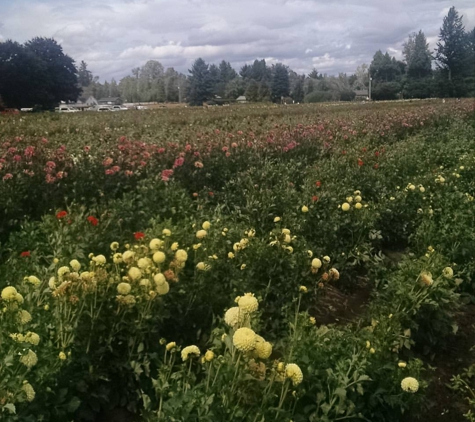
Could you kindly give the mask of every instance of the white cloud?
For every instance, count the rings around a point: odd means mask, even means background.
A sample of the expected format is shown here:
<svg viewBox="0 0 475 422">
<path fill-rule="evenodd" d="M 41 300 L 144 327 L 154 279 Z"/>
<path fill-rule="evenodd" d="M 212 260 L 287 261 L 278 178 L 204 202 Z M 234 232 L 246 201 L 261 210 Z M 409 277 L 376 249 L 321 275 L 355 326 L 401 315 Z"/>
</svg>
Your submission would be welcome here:
<svg viewBox="0 0 475 422">
<path fill-rule="evenodd" d="M 440 26 L 452 3 L 445 0 L 395 0 L 391 2 L 353 0 L 317 2 L 313 0 L 240 0 L 236 2 L 217 0 L 18 0 L 13 1 L 0 0 L 0 40 L 9 38 L 23 42 L 35 36 L 53 37 L 61 43 L 65 51 L 77 61 L 85 60 L 94 74 L 100 75 L 101 79 L 114 77 L 118 79 L 129 74 L 131 69 L 151 59 L 159 60 L 166 66 L 172 66 L 185 73 L 195 58 L 201 57 L 210 62 L 228 60 L 237 67 L 256 58 L 268 58 L 270 63 L 282 62 L 298 72 L 307 73 L 314 67 L 329 74 L 354 71 L 359 64 L 370 62 L 376 50 L 388 51 L 400 58 L 402 43 L 411 32 L 421 29 L 425 32 L 431 47 L 435 47 Z M 464 24 L 470 29 L 475 23 L 475 8 L 470 0 L 457 0 L 457 8 L 464 17 Z"/>
</svg>

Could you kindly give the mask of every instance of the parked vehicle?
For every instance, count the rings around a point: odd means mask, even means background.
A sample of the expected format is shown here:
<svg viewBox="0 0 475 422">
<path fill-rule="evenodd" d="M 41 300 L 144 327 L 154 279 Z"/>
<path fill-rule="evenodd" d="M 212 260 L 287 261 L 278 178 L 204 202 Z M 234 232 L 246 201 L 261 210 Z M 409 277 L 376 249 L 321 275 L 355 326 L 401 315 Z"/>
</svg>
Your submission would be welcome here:
<svg viewBox="0 0 475 422">
<path fill-rule="evenodd" d="M 123 111 L 128 110 L 128 108 L 122 105 L 115 105 L 111 107 L 111 110 L 114 111 Z"/>
<path fill-rule="evenodd" d="M 109 106 L 97 106 L 95 110 L 99 112 L 107 112 L 112 111 L 112 108 Z"/>
<path fill-rule="evenodd" d="M 71 107 L 65 106 L 60 106 L 55 110 L 61 113 L 76 113 L 81 111 L 79 110 Z"/>
</svg>

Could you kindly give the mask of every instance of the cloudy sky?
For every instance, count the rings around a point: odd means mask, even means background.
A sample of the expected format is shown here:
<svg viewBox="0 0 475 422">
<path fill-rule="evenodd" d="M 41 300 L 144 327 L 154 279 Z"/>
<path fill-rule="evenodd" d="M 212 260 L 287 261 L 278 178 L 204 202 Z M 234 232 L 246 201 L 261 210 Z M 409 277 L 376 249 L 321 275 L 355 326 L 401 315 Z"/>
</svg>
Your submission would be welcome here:
<svg viewBox="0 0 475 422">
<path fill-rule="evenodd" d="M 0 41 L 10 39 L 23 42 L 35 36 L 54 37 L 63 47 L 65 52 L 77 61 L 87 61 L 90 70 L 102 80 L 114 77 L 119 79 L 127 75 L 133 67 L 141 66 L 149 59 L 159 60 L 165 67 L 172 67 L 186 73 L 194 59 L 201 56 L 208 62 L 218 62 L 222 59 L 228 60 L 238 70 L 244 63 L 263 58 L 270 62 L 283 62 L 299 73 L 309 73 L 314 66 L 323 73 L 353 72 L 359 64 L 370 62 L 375 51 L 380 49 L 400 58 L 401 45 L 409 33 L 423 29 L 431 46 L 435 46 L 442 19 L 453 4 L 463 16 L 466 29 L 475 27 L 475 2 L 471 0 L 368 0 L 364 1 L 352 0 L 144 0 L 0 0 Z"/>
</svg>

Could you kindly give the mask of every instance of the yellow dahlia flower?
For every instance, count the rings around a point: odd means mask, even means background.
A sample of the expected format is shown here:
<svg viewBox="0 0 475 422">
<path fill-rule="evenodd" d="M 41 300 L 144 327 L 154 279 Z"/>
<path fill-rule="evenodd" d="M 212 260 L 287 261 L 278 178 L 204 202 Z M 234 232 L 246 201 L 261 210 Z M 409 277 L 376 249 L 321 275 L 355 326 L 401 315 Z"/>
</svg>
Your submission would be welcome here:
<svg viewBox="0 0 475 422">
<path fill-rule="evenodd" d="M 422 283 L 427 286 L 431 286 L 433 283 L 433 281 L 431 273 L 427 272 L 423 272 L 420 276 L 421 280 Z"/>
<path fill-rule="evenodd" d="M 37 334 L 33 332 L 27 332 L 27 333 L 24 337 L 24 341 L 28 342 L 33 345 L 38 345 L 40 341 L 40 336 Z"/>
<path fill-rule="evenodd" d="M 159 239 L 155 238 L 149 242 L 149 248 L 152 250 L 157 250 L 163 245 L 163 241 Z"/>
<path fill-rule="evenodd" d="M 154 275 L 154 281 L 156 284 L 158 286 L 165 283 L 166 282 L 166 278 L 165 278 L 164 274 L 160 273 L 156 273 L 158 274 Z"/>
<path fill-rule="evenodd" d="M 205 221 L 202 225 L 202 228 L 205 230 L 209 230 L 211 226 L 211 223 L 209 221 Z"/>
<path fill-rule="evenodd" d="M 205 230 L 199 230 L 198 232 L 197 230 L 196 236 L 198 239 L 202 239 L 206 237 L 207 235 L 207 231 Z"/>
<path fill-rule="evenodd" d="M 322 263 L 320 259 L 316 258 L 313 259 L 311 264 L 313 268 L 318 269 L 322 267 Z"/>
<path fill-rule="evenodd" d="M 69 267 L 65 266 L 63 266 L 58 269 L 58 276 L 61 277 L 62 277 L 70 272 L 70 271 Z"/>
<path fill-rule="evenodd" d="M 104 255 L 99 255 L 92 258 L 92 260 L 98 265 L 104 265 L 106 263 L 106 259 Z"/>
<path fill-rule="evenodd" d="M 305 206 L 302 206 L 301 210 L 303 213 L 307 213 L 309 211 L 308 207 L 304 205 Z"/>
<path fill-rule="evenodd" d="M 205 262 L 199 262 L 196 266 L 196 268 L 200 271 L 207 271 L 211 268 L 210 267 L 209 265 L 204 263 Z"/>
<path fill-rule="evenodd" d="M 110 249 L 115 252 L 119 247 L 119 243 L 115 241 L 116 242 L 112 242 L 110 245 Z"/>
<path fill-rule="evenodd" d="M 362 209 L 362 207 L 363 207 L 361 203 L 360 204 L 359 202 L 355 204 L 355 209 L 360 210 L 358 209 Z"/>
<path fill-rule="evenodd" d="M 20 362 L 26 366 L 26 367 L 30 368 L 36 365 L 38 361 L 38 360 L 37 356 L 35 352 L 31 350 L 28 350 L 28 352 L 20 357 Z"/>
<path fill-rule="evenodd" d="M 165 253 L 161 251 L 156 251 L 153 256 L 153 260 L 156 264 L 160 264 L 164 262 L 166 258 L 166 257 Z"/>
<path fill-rule="evenodd" d="M 150 258 L 140 258 L 137 263 L 138 267 L 141 269 L 146 269 L 152 265 L 152 260 L 151 262 Z"/>
<path fill-rule="evenodd" d="M 224 320 L 226 324 L 234 329 L 245 324 L 248 319 L 248 314 L 247 314 L 242 310 L 238 307 L 233 307 L 229 309 L 228 309 L 225 314 L 224 316 Z"/>
<path fill-rule="evenodd" d="M 348 202 L 344 202 L 346 203 L 343 203 L 341 207 L 344 212 L 345 210 L 345 212 L 350 210 L 350 204 Z"/>
<path fill-rule="evenodd" d="M 362 201 L 362 197 L 360 195 L 356 195 L 358 196 L 355 196 L 354 200 L 356 201 L 354 202 L 360 203 Z"/>
<path fill-rule="evenodd" d="M 122 254 L 122 258 L 124 262 L 129 263 L 130 263 L 133 261 L 135 254 L 135 252 L 127 250 Z"/>
<path fill-rule="evenodd" d="M 415 393 L 418 391 L 419 387 L 419 383 L 415 378 L 411 377 L 405 377 L 401 382 L 401 387 L 403 391 L 411 393 Z"/>
<path fill-rule="evenodd" d="M 129 278 L 133 281 L 135 281 L 141 278 L 142 276 L 142 272 L 139 268 L 135 267 L 131 267 L 128 272 L 128 274 Z"/>
<path fill-rule="evenodd" d="M 26 279 L 28 282 L 29 283 L 36 287 L 37 286 L 41 283 L 39 279 L 35 276 L 28 276 Z"/>
<path fill-rule="evenodd" d="M 186 251 L 182 249 L 180 249 L 176 251 L 175 255 L 175 259 L 179 262 L 186 262 L 188 257 L 188 255 Z"/>
<path fill-rule="evenodd" d="M 129 294 L 131 290 L 131 286 L 130 284 L 125 282 L 120 282 L 117 287 L 117 291 L 120 295 L 124 295 L 124 296 Z"/>
<path fill-rule="evenodd" d="M 176 347 L 176 342 L 169 342 L 166 346 L 166 350 L 169 351 L 170 351 Z"/>
<path fill-rule="evenodd" d="M 29 312 L 25 310 L 21 310 L 18 315 L 19 320 L 20 324 L 24 325 L 28 323 L 32 320 L 32 317 L 30 313 Z"/>
<path fill-rule="evenodd" d="M 23 385 L 22 386 L 22 390 L 25 394 L 26 395 L 26 399 L 28 402 L 32 402 L 34 400 L 36 393 L 35 395 L 35 391 L 31 385 L 28 381 L 24 381 Z"/>
<path fill-rule="evenodd" d="M 261 336 L 257 336 L 256 335 L 257 339 L 254 352 L 255 356 L 261 359 L 268 359 L 272 353 L 272 345 L 263 338 Z"/>
<path fill-rule="evenodd" d="M 406 368 L 407 364 L 406 362 L 402 361 L 401 360 L 398 364 L 398 367 L 401 368 Z"/>
<path fill-rule="evenodd" d="M 191 345 L 184 348 L 181 352 L 181 356 L 183 361 L 187 361 L 190 356 L 190 355 L 198 357 L 200 356 L 200 352 L 199 348 L 195 345 Z"/>
<path fill-rule="evenodd" d="M 443 276 L 448 279 L 452 279 L 454 274 L 453 269 L 450 267 L 445 267 L 443 270 Z"/>
<path fill-rule="evenodd" d="M 168 229 L 163 229 L 162 232 L 163 235 L 167 237 L 171 236 L 172 232 Z"/>
<path fill-rule="evenodd" d="M 215 355 L 213 351 L 209 350 L 207 350 L 207 352 L 205 354 L 204 359 L 206 362 L 210 362 L 214 359 Z"/>
<path fill-rule="evenodd" d="M 245 295 L 238 298 L 237 303 L 240 309 L 245 312 L 250 314 L 258 310 L 258 302 L 257 300 L 252 293 L 246 293 Z"/>
<path fill-rule="evenodd" d="M 252 329 L 245 327 L 236 330 L 233 336 L 233 344 L 239 351 L 243 352 L 247 352 L 251 351 L 255 348 L 256 342 L 256 334 Z"/>
<path fill-rule="evenodd" d="M 157 283 L 156 290 L 159 295 L 164 295 L 168 293 L 170 289 L 169 284 L 169 283 L 165 281 L 164 283 L 158 284 Z"/>
<path fill-rule="evenodd" d="M 16 289 L 12 286 L 7 286 L 9 287 L 6 287 L 2 290 L 1 295 L 2 299 L 6 301 L 14 301 L 16 300 L 16 296 L 18 293 Z"/>
<path fill-rule="evenodd" d="M 178 242 L 173 242 L 171 246 L 170 245 L 170 249 L 173 251 L 176 251 L 177 250 L 179 246 Z"/>
<path fill-rule="evenodd" d="M 295 364 L 291 363 L 285 366 L 285 373 L 287 378 L 291 379 L 293 386 L 297 386 L 298 385 L 302 382 L 303 378 L 303 374 L 299 366 Z"/>
<path fill-rule="evenodd" d="M 81 265 L 78 260 L 74 259 L 72 260 L 71 260 L 69 264 L 74 271 L 78 272 L 81 267 Z"/>
<path fill-rule="evenodd" d="M 58 358 L 61 360 L 65 360 L 67 359 L 67 355 L 62 351 L 58 354 Z"/>
<path fill-rule="evenodd" d="M 115 253 L 113 256 L 113 260 L 114 264 L 118 264 L 122 263 L 123 259 L 123 257 L 121 253 Z"/>
</svg>

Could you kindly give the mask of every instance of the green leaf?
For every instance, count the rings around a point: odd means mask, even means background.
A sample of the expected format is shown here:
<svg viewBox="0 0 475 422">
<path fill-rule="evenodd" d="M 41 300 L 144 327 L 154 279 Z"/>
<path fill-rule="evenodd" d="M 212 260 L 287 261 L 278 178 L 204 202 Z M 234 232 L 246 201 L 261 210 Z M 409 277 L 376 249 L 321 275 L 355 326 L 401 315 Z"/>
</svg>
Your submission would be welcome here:
<svg viewBox="0 0 475 422">
<path fill-rule="evenodd" d="M 4 409 L 8 410 L 10 414 L 16 414 L 16 408 L 14 404 L 13 403 L 9 403 L 5 405 L 4 405 L 2 409 Z"/>
</svg>

